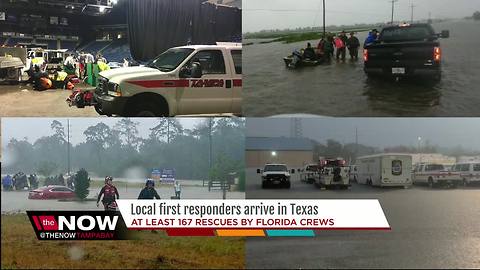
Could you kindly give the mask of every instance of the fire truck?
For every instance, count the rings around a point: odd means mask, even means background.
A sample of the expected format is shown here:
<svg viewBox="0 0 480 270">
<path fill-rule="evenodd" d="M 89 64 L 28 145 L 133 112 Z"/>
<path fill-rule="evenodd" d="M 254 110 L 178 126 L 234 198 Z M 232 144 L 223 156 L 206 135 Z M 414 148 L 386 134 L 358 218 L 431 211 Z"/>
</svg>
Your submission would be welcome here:
<svg viewBox="0 0 480 270">
<path fill-rule="evenodd" d="M 335 188 L 348 189 L 351 185 L 350 186 L 349 168 L 346 162 L 343 158 L 320 158 L 318 170 L 317 177 L 315 177 L 315 186 L 322 188 Z"/>
</svg>

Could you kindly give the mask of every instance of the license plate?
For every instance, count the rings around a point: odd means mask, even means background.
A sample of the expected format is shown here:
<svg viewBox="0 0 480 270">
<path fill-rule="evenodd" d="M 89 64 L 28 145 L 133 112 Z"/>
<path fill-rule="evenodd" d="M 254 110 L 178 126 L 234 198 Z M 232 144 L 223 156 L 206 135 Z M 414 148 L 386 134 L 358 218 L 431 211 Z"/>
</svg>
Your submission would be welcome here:
<svg viewBox="0 0 480 270">
<path fill-rule="evenodd" d="M 392 74 L 405 74 L 405 68 L 392 68 Z"/>
</svg>

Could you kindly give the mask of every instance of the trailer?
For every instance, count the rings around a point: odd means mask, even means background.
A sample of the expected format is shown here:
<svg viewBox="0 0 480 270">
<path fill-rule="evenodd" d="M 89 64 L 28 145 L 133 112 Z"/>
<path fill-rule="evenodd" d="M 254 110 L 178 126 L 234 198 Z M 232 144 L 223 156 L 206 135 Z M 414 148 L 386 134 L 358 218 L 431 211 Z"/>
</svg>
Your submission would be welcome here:
<svg viewBox="0 0 480 270">
<path fill-rule="evenodd" d="M 412 185 L 412 156 L 405 154 L 378 154 L 376 155 L 365 156 L 357 158 L 357 182 L 360 184 L 383 187 L 390 186 L 402 186 L 406 189 Z"/>
<path fill-rule="evenodd" d="M 0 47 L 0 81 L 7 81 L 11 83 L 17 83 L 21 81 L 22 75 L 22 70 L 25 66 L 26 62 L 26 49 L 17 47 Z"/>
</svg>

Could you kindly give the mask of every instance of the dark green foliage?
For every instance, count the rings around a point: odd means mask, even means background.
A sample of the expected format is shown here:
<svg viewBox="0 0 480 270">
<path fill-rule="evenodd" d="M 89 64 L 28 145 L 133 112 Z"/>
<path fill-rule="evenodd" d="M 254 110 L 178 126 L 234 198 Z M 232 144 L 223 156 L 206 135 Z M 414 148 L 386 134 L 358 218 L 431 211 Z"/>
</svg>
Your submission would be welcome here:
<svg viewBox="0 0 480 270">
<path fill-rule="evenodd" d="M 75 175 L 74 184 L 75 188 L 75 192 L 78 198 L 83 200 L 87 197 L 89 193 L 90 179 L 88 176 L 88 172 L 84 169 L 82 167 Z"/>
</svg>

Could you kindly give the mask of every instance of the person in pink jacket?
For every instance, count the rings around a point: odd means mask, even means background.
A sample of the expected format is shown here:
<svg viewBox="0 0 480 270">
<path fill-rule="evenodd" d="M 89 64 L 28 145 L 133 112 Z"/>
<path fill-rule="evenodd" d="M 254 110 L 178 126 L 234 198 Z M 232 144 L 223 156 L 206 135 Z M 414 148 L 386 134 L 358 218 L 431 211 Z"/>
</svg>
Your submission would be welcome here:
<svg viewBox="0 0 480 270">
<path fill-rule="evenodd" d="M 347 38 L 344 32 L 342 32 L 335 38 L 334 42 L 336 49 L 336 57 L 337 61 L 340 59 L 340 55 L 343 62 L 346 58 L 346 42 Z"/>
</svg>

